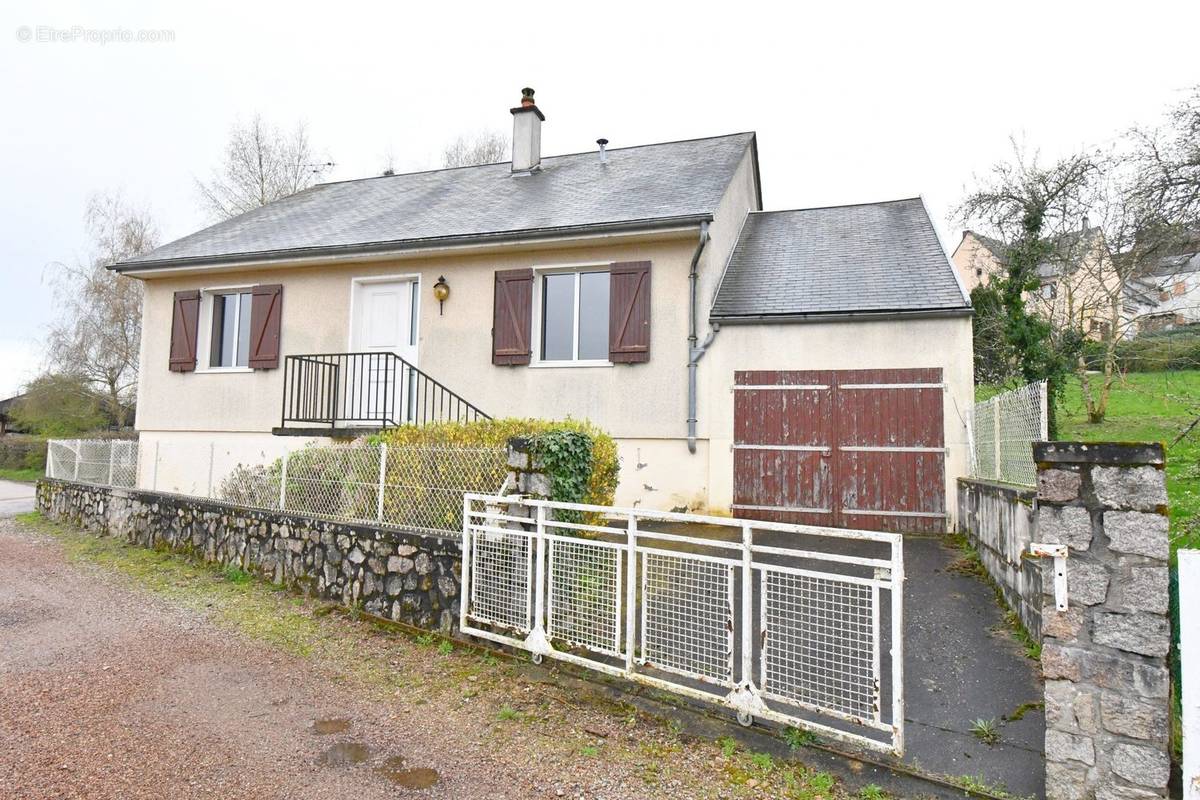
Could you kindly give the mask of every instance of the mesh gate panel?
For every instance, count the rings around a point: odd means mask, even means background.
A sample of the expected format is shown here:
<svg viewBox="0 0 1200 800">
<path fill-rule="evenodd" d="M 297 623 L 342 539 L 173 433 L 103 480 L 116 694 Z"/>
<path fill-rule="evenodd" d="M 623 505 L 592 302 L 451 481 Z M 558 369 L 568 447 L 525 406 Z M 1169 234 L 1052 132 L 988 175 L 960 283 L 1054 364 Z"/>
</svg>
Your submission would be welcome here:
<svg viewBox="0 0 1200 800">
<path fill-rule="evenodd" d="M 762 575 L 762 594 L 765 641 L 762 662 L 762 688 L 765 693 L 781 699 L 832 709 L 865 721 L 874 719 L 877 706 L 874 661 L 875 652 L 872 617 L 873 600 L 871 586 L 825 578 L 819 578 L 764 569 Z"/>
<path fill-rule="evenodd" d="M 662 669 L 687 675 L 694 675 L 722 685 L 733 686 L 733 619 L 732 596 L 733 568 L 726 564 L 682 556 L 642 553 L 642 648 L 640 661 Z"/>
<path fill-rule="evenodd" d="M 620 612 L 620 551 L 614 548 L 576 541 L 551 540 L 549 544 L 550 578 L 547 596 L 549 608 L 547 635 L 613 655 L 620 655 L 620 633 L 623 622 Z"/>
<path fill-rule="evenodd" d="M 492 533 L 478 533 L 472 540 L 470 613 L 475 619 L 524 631 L 530 630 L 531 541 L 527 536 Z"/>
</svg>

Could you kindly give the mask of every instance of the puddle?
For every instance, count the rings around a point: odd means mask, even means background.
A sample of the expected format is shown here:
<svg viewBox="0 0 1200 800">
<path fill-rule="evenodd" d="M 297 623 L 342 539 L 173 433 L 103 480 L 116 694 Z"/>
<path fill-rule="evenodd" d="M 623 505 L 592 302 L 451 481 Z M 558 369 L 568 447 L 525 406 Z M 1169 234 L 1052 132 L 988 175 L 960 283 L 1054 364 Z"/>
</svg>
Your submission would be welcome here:
<svg viewBox="0 0 1200 800">
<path fill-rule="evenodd" d="M 312 733 L 319 735 L 325 735 L 343 732 L 349 729 L 351 723 L 348 718 L 329 718 L 314 720 L 311 726 Z"/>
<path fill-rule="evenodd" d="M 395 756 L 388 759 L 383 766 L 377 768 L 376 772 L 390 782 L 402 787 L 410 789 L 426 789 L 437 783 L 440 777 L 438 771 L 428 768 L 421 768 L 405 769 L 403 756 Z"/>
<path fill-rule="evenodd" d="M 342 742 L 332 746 L 318 758 L 318 763 L 323 766 L 347 766 L 361 763 L 369 759 L 372 754 L 370 748 L 363 744 L 355 742 Z"/>
</svg>

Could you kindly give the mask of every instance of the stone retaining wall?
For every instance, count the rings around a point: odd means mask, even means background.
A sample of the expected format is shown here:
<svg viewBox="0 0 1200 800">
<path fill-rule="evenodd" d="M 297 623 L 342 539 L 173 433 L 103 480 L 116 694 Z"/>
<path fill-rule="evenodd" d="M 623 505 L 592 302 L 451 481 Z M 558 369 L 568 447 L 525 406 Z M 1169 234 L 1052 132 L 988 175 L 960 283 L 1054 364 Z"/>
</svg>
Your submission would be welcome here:
<svg viewBox="0 0 1200 800">
<path fill-rule="evenodd" d="M 1052 561 L 1043 559 L 1043 659 L 1047 729 L 1045 740 L 1047 799 L 1055 800 L 1142 800 L 1165 797 L 1170 768 L 1168 749 L 1168 656 L 1171 641 L 1168 611 L 1168 525 L 1163 446 L 1047 442 L 1033 445 L 1039 480 L 1036 540 L 1067 545 L 1068 611 L 1058 612 L 1054 603 Z"/>
<path fill-rule="evenodd" d="M 978 479 L 959 478 L 958 483 L 958 527 L 977 551 L 984 568 L 1001 589 L 1007 603 L 1017 614 L 1034 639 L 1041 640 L 1042 586 L 1041 568 L 1038 562 L 1024 557 L 1033 539 L 1036 491 Z"/>
<path fill-rule="evenodd" d="M 377 527 L 327 521 L 277 512 L 254 510 L 206 499 L 137 490 L 109 488 L 44 478 L 37 486 L 37 507 L 49 518 L 73 524 L 100 535 L 117 536 L 144 547 L 163 547 L 196 554 L 210 562 L 236 566 L 272 581 L 404 623 L 449 632 L 457 627 L 462 552 L 458 540 Z"/>
</svg>

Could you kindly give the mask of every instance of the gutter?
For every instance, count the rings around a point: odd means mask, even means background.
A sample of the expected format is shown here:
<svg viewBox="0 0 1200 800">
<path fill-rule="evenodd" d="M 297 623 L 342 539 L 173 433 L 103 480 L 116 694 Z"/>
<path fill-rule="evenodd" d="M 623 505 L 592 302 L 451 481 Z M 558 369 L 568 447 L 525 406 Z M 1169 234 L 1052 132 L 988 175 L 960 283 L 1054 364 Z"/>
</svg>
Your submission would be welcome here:
<svg viewBox="0 0 1200 800">
<path fill-rule="evenodd" d="M 689 314 L 688 408 L 687 429 L 688 451 L 692 454 L 696 454 L 697 428 L 697 371 L 699 362 L 714 339 L 719 326 L 714 325 L 702 344 L 697 347 L 698 307 L 698 262 L 709 239 L 709 222 L 701 222 L 699 239 L 691 261 L 689 276 L 690 291 Z"/>
<path fill-rule="evenodd" d="M 722 316 L 713 318 L 721 324 L 751 324 L 798 323 L 820 321 L 874 321 L 938 318 L 972 317 L 975 311 L 970 307 L 957 307 L 959 308 L 872 311 L 822 312 L 807 314 L 767 314 Z"/>
<path fill-rule="evenodd" d="M 526 242 L 530 240 L 578 235 L 603 235 L 616 233 L 652 231 L 708 224 L 713 214 L 696 214 L 664 218 L 529 229 L 492 233 L 470 234 L 354 244 L 244 252 L 205 256 L 198 256 L 122 262 L 108 267 L 115 272 L 132 274 L 143 271 L 211 267 L 229 265 L 252 267 L 259 264 L 305 260 L 337 259 L 358 256 L 385 257 L 393 253 L 401 253 L 429 248 Z"/>
</svg>

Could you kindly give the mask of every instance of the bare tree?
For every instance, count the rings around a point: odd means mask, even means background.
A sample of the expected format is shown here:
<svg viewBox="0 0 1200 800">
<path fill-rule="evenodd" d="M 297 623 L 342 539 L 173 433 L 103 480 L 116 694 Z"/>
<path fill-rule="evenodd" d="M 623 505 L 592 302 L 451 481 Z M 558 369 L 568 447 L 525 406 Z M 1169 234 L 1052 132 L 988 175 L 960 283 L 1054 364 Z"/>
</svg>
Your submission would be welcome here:
<svg viewBox="0 0 1200 800">
<path fill-rule="evenodd" d="M 1118 377 L 1118 344 L 1137 331 L 1148 310 L 1129 301 L 1140 290 L 1158 294 L 1157 284 L 1172 277 L 1162 273 L 1163 260 L 1182 239 L 1182 226 L 1172 218 L 1176 212 L 1164 194 L 1146 186 L 1140 151 L 1130 152 L 1130 142 L 1124 140 L 1110 152 L 1072 155 L 1045 169 L 1020 155 L 995 169 L 992 182 L 968 197 L 963 207 L 965 214 L 988 224 L 1009 247 L 1008 289 L 1024 294 L 1036 317 L 1048 324 L 1052 348 L 1072 359 L 1090 423 L 1104 420 L 1112 385 Z M 1021 350 L 1021 334 L 1038 333 L 1038 324 L 1017 320 L 1015 348 Z M 1023 344 L 1038 350 L 1047 347 L 1029 337 Z"/>
<path fill-rule="evenodd" d="M 1168 112 L 1166 125 L 1150 128 L 1135 128 L 1130 135 L 1134 143 L 1133 162 L 1138 171 L 1137 186 L 1141 201 L 1149 206 L 1161 209 L 1167 217 L 1191 228 L 1200 227 L 1200 84 L 1192 88 L 1188 97 Z"/>
<path fill-rule="evenodd" d="M 470 136 L 460 135 L 443 150 L 443 167 L 456 167 L 498 163 L 508 159 L 510 154 L 509 149 L 510 145 L 508 137 L 495 131 L 486 131 Z"/>
<path fill-rule="evenodd" d="M 104 396 L 108 413 L 119 427 L 128 424 L 128 401 L 137 382 L 142 316 L 142 288 L 140 282 L 108 270 L 108 266 L 152 250 L 157 244 L 156 226 L 146 210 L 133 207 L 118 193 L 92 195 L 84 218 L 94 246 L 89 264 L 52 264 L 52 280 L 58 316 L 48 332 L 47 358 L 55 372 L 76 377 L 95 387 Z"/>
<path fill-rule="evenodd" d="M 299 192 L 313 185 L 323 172 L 334 165 L 329 161 L 319 161 L 311 146 L 305 126 L 301 122 L 289 135 L 265 123 L 258 114 L 248 124 L 233 127 L 226 147 L 224 161 L 207 182 L 197 179 L 197 187 L 203 204 L 215 219 L 230 218 Z"/>
</svg>

